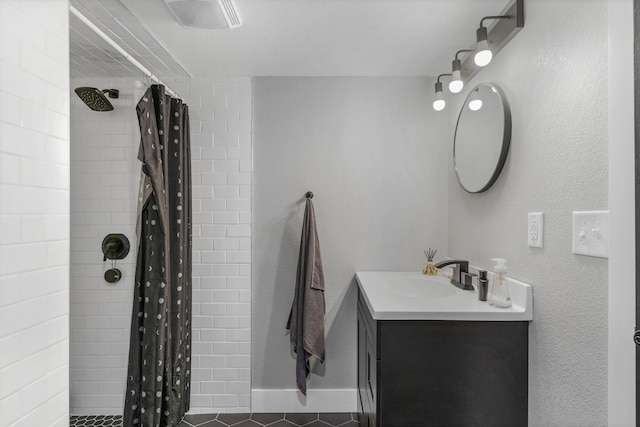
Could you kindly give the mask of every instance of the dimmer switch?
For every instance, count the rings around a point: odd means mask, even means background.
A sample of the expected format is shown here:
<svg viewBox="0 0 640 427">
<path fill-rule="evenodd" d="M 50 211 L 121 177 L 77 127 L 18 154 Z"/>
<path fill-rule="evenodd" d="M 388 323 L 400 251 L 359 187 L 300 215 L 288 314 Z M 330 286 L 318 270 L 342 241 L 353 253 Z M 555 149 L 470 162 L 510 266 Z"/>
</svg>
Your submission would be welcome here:
<svg viewBox="0 0 640 427">
<path fill-rule="evenodd" d="M 609 234 L 608 211 L 583 211 L 579 212 L 573 212 L 573 253 L 580 255 L 592 256 L 595 257 L 608 258 L 609 248 Z"/>
</svg>

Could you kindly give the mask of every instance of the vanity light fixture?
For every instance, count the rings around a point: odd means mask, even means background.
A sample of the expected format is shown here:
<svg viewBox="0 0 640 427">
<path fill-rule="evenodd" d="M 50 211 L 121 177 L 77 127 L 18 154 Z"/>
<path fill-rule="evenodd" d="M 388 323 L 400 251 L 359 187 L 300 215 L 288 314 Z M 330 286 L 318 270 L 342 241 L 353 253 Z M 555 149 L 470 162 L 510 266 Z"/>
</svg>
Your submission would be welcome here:
<svg viewBox="0 0 640 427">
<path fill-rule="evenodd" d="M 455 53 L 455 58 L 452 62 L 452 79 L 449 84 L 449 88 L 450 92 L 455 93 L 459 93 L 463 89 L 464 85 L 461 75 L 461 62 L 458 58 L 458 54 L 465 52 L 473 52 L 473 49 L 462 49 Z"/>
<path fill-rule="evenodd" d="M 442 74 L 439 75 L 435 84 L 435 95 L 436 99 L 434 100 L 433 105 L 434 110 L 438 111 L 442 111 L 446 106 L 446 102 L 443 96 L 443 87 L 441 81 L 440 83 L 440 78 L 444 76 L 451 76 L 451 74 Z"/>
<path fill-rule="evenodd" d="M 478 92 L 478 89 L 475 89 L 470 95 L 470 100 L 468 104 L 469 108 L 473 111 L 477 111 L 481 109 L 483 104 Z"/>
<path fill-rule="evenodd" d="M 481 19 L 479 27 L 476 32 L 476 37 L 477 41 L 476 52 L 474 56 L 474 61 L 477 66 L 482 67 L 486 66 L 491 62 L 493 55 L 488 43 L 488 34 L 487 29 L 484 25 L 483 22 L 488 19 L 506 19 L 510 17 L 507 15 L 501 15 L 497 16 L 488 16 Z"/>
<path fill-rule="evenodd" d="M 432 107 L 437 111 L 442 111 L 446 105 L 442 90 L 442 84 L 439 79 L 443 76 L 451 76 L 451 80 L 448 86 L 451 93 L 458 93 L 464 88 L 465 82 L 469 82 L 483 67 L 490 63 L 491 59 L 524 27 L 524 0 L 511 0 L 507 6 L 497 15 L 485 16 L 480 21 L 480 26 L 476 32 L 477 43 L 472 48 L 460 50 L 455 54 L 455 58 L 452 62 L 452 74 L 442 74 L 438 77 L 435 87 L 435 100 Z M 477 102 L 470 98 L 468 104 L 471 109 L 479 110 L 482 106 L 482 102 L 479 98 L 479 94 L 474 94 L 478 96 Z M 484 24 L 485 20 L 498 20 L 489 30 Z M 465 52 L 472 52 L 462 60 L 458 59 L 459 54 Z"/>
</svg>

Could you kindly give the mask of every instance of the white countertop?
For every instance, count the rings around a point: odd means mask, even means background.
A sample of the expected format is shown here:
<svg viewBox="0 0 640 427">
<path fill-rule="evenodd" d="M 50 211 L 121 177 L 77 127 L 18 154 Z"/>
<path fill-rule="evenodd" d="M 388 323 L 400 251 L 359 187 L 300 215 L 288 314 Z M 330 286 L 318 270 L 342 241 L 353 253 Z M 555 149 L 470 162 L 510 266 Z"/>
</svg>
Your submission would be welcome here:
<svg viewBox="0 0 640 427">
<path fill-rule="evenodd" d="M 533 319 L 532 300 L 532 288 L 528 284 L 509 278 L 512 301 L 511 308 L 500 308 L 492 306 L 486 301 L 479 301 L 476 291 L 464 291 L 452 285 L 448 279 L 442 276 L 428 276 L 418 272 L 356 272 L 356 279 L 373 318 L 377 320 L 452 320 L 475 321 L 529 321 Z"/>
</svg>

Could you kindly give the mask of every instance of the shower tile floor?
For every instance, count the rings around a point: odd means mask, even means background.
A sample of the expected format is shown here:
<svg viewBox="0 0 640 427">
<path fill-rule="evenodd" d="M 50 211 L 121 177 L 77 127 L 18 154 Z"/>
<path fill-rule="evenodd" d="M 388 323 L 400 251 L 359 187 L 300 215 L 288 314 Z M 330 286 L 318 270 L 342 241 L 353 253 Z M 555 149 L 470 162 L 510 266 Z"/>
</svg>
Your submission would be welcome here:
<svg viewBox="0 0 640 427">
<path fill-rule="evenodd" d="M 244 413 L 241 414 L 207 414 L 187 415 L 184 420 L 178 427 L 282 427 L 358 427 L 357 414 L 347 413 Z M 122 427 L 122 416 L 71 416 L 70 427 Z"/>
</svg>

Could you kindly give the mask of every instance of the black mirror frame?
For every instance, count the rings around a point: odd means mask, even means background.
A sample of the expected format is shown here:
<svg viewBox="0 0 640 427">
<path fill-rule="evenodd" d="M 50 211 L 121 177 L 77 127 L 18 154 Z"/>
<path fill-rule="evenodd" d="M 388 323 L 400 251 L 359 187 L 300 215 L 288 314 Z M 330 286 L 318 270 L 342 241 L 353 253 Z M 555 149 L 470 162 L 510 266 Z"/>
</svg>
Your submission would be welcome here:
<svg viewBox="0 0 640 427">
<path fill-rule="evenodd" d="M 453 157 L 454 170 L 459 184 L 466 192 L 473 194 L 481 193 L 487 191 L 498 179 L 506 162 L 510 146 L 512 129 L 511 110 L 508 102 L 504 93 L 500 87 L 493 83 L 480 83 L 470 91 L 461 108 L 456 124 L 456 129 L 454 134 Z M 503 105 L 504 117 L 504 121 L 502 143 L 501 151 L 494 171 L 486 184 L 478 190 L 472 191 L 467 188 L 462 184 L 458 170 L 455 153 L 456 147 L 456 139 L 462 114 L 469 101 L 471 95 L 480 87 L 486 85 L 491 86 L 498 95 Z"/>
</svg>

